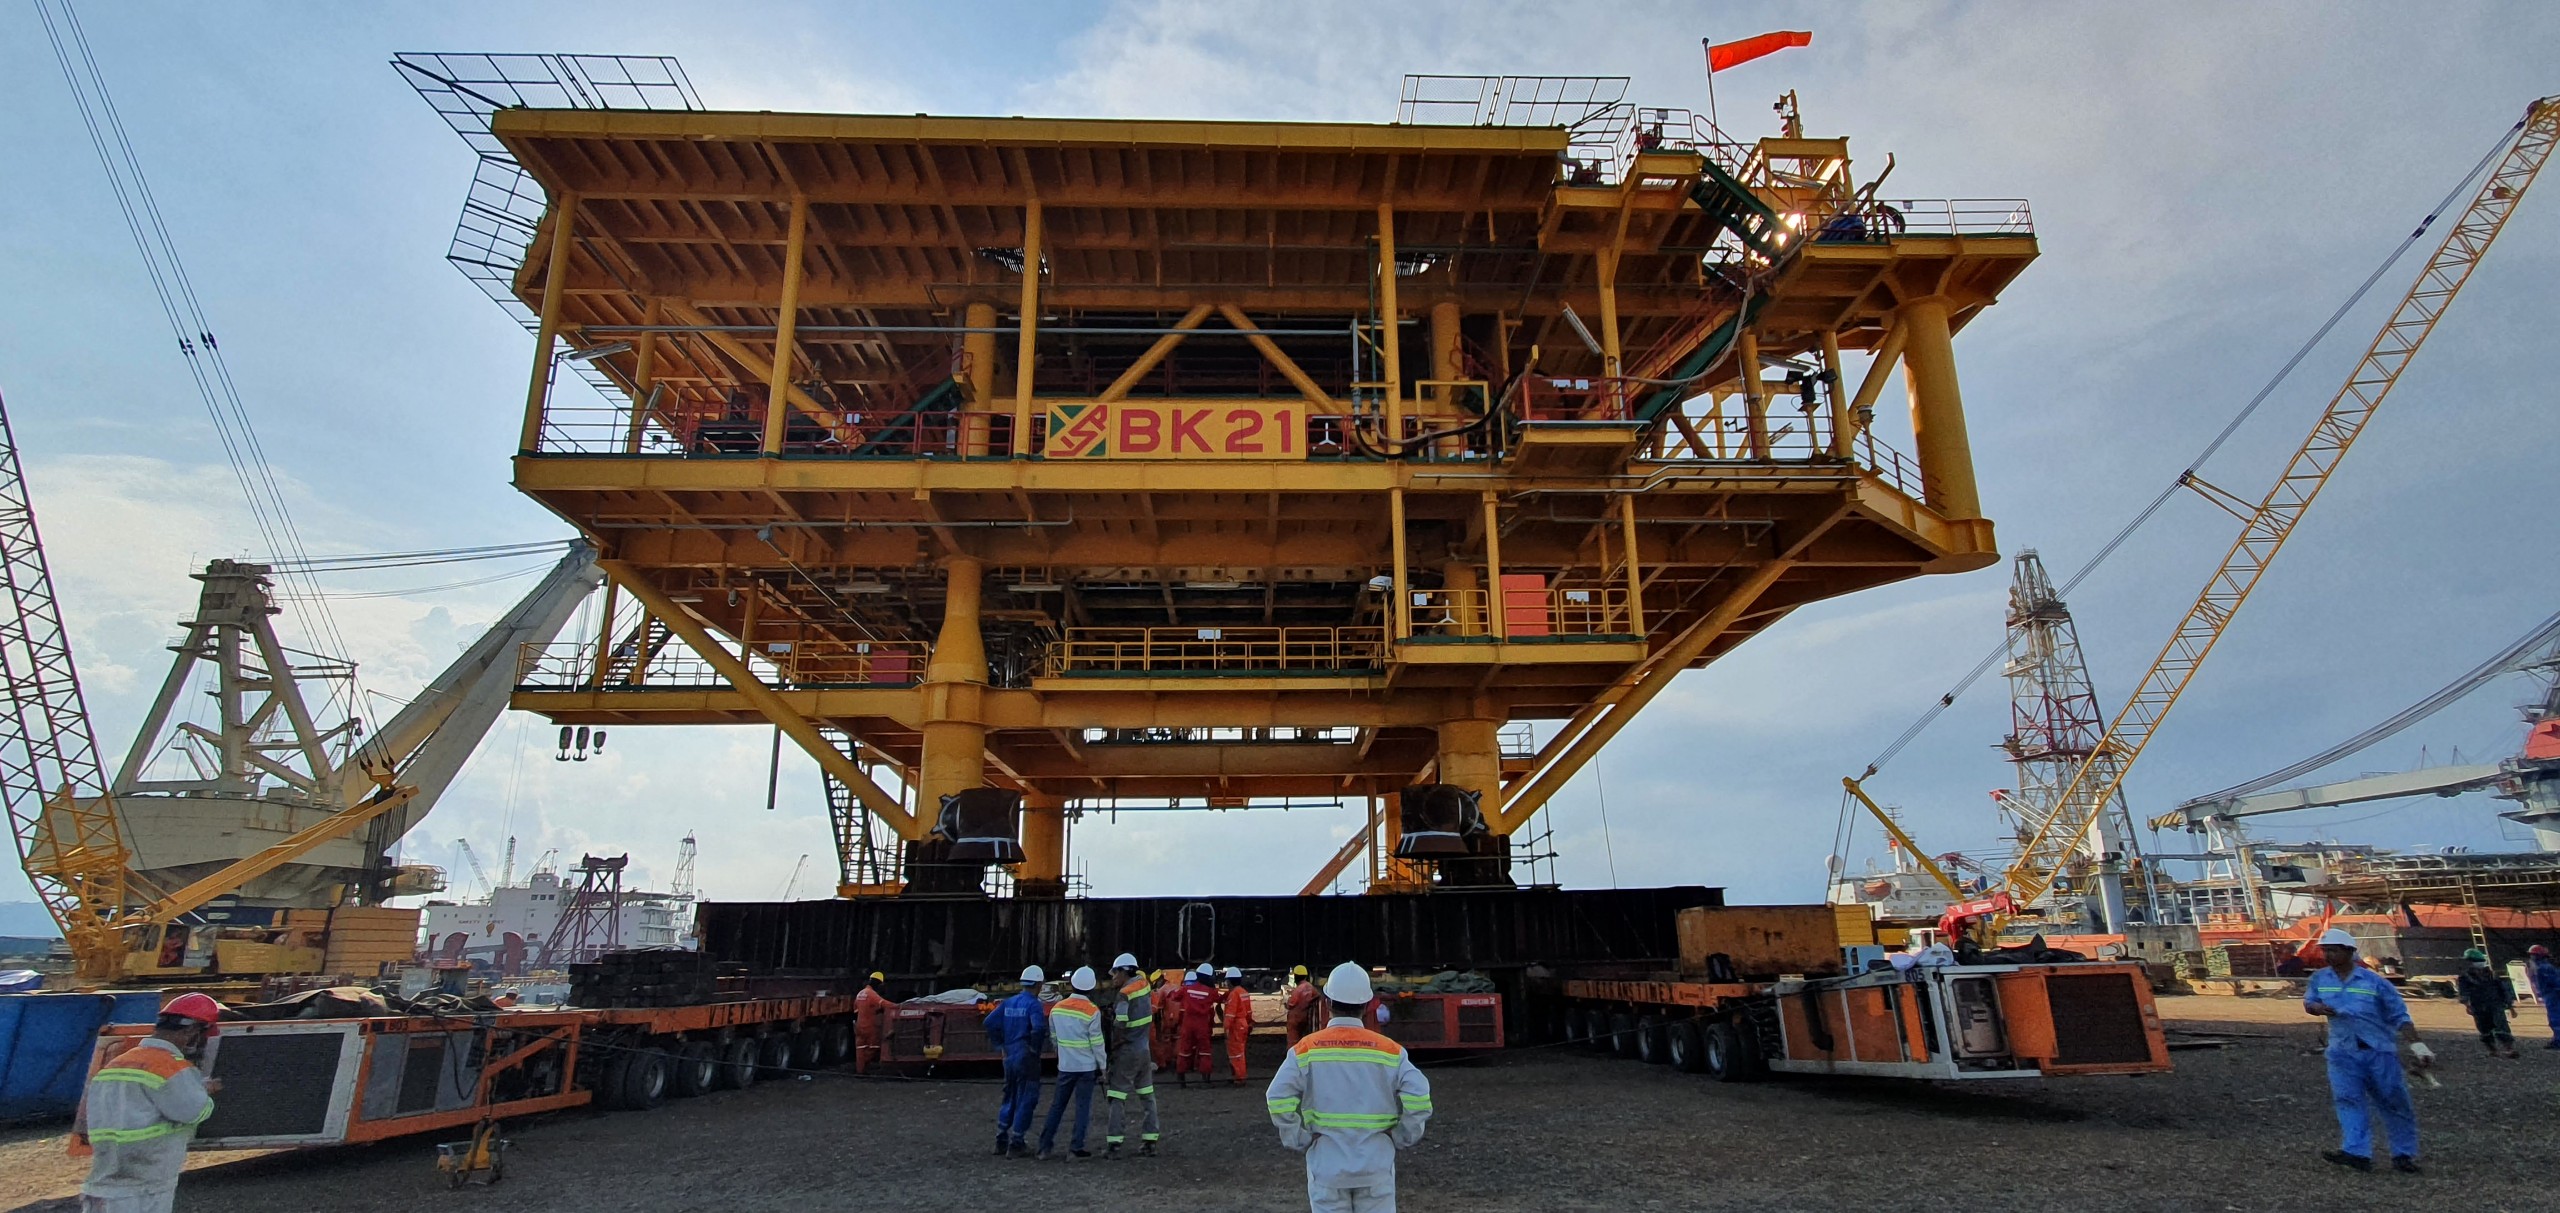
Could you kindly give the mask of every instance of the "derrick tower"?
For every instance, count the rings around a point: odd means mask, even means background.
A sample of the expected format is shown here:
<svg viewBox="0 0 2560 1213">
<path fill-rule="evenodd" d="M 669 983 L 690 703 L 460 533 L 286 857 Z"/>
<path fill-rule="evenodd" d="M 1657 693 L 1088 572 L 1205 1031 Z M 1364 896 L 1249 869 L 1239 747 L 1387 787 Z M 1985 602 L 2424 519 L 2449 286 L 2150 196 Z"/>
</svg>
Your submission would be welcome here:
<svg viewBox="0 0 2560 1213">
<path fill-rule="evenodd" d="M 403 56 L 397 65 L 482 155 L 455 258 L 536 333 L 515 483 L 604 546 L 611 598 L 601 632 L 529 658 L 514 704 L 568 724 L 776 724 L 838 785 L 845 891 L 977 887 L 926 878 L 939 862 L 1008 864 L 1019 896 L 1061 894 L 1068 817 L 1121 803 L 1227 808 L 1305 798 L 1382 805 L 1375 828 L 1439 884 L 1506 885 L 1508 838 L 1678 672 L 1704 665 L 1809 601 L 1997 560 L 1980 511 L 1951 341 L 2037 253 L 2024 203 L 1885 200 L 1857 182 L 1845 138 L 1807 136 L 1791 111 L 1779 136 L 1740 142 L 1687 111 L 1632 106 L 1621 79 L 1411 78 L 1397 124 L 987 118 L 702 111 L 671 61 L 559 56 Z M 938 805 L 981 787 L 1020 797 L 1020 831 L 978 855 Z M 1450 811 L 1422 822 L 1398 798 L 1417 785 Z M 1517 721 L 1550 731 L 1535 752 L 1502 741 Z M 1910 418 L 1870 425 L 1889 385 Z M 553 385 L 563 366 L 603 389 Z"/>
<path fill-rule="evenodd" d="M 2012 725 L 2000 745 L 2016 769 L 2016 789 L 1994 797 L 2023 840 L 2038 836 L 2060 807 L 2062 794 L 2102 740 L 2107 725 L 2076 636 L 2076 626 L 2036 552 L 2028 549 L 2015 557 L 2007 617 L 2007 655 L 2003 670 L 2011 691 Z M 2121 931 L 2125 921 L 2124 865 L 2135 836 L 2125 799 L 2120 789 L 2080 848 L 2074 883 L 2093 900 L 2107 931 Z"/>
</svg>

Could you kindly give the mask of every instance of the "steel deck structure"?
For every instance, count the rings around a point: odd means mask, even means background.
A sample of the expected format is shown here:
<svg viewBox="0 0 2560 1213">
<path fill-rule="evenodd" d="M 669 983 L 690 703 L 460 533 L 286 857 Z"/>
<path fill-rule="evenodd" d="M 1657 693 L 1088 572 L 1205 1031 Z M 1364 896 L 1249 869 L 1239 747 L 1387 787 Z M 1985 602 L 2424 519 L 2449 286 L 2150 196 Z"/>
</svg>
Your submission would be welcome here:
<svg viewBox="0 0 2560 1213">
<path fill-rule="evenodd" d="M 536 336 L 515 483 L 604 547 L 611 596 L 598 634 L 528 653 L 514 705 L 568 724 L 775 724 L 840 783 L 844 893 L 896 889 L 877 857 L 926 840 L 941 796 L 988 785 L 1025 795 L 1019 895 L 1062 894 L 1069 815 L 1138 802 L 1224 809 L 1291 798 L 1365 804 L 1390 839 L 1398 816 L 1373 807 L 1419 781 L 1478 792 L 1494 843 L 1468 881 L 1503 885 L 1506 839 L 1680 671 L 1702 667 L 1807 602 L 1997 559 L 1980 510 L 1951 341 L 2038 252 L 2024 203 L 1887 200 L 1856 184 L 1845 139 L 1807 136 L 1791 110 L 1780 137 L 1737 143 L 1696 116 L 1598 99 L 1508 126 L 998 118 L 707 111 L 506 89 L 507 57 L 403 56 L 401 67 L 509 178 L 497 250 Z M 1869 423 L 1899 369 L 1913 455 L 1893 451 Z M 1505 756 L 1503 728 L 1544 721 L 1546 745 Z M 600 398 L 552 385 L 565 365 L 608 386 Z"/>
</svg>

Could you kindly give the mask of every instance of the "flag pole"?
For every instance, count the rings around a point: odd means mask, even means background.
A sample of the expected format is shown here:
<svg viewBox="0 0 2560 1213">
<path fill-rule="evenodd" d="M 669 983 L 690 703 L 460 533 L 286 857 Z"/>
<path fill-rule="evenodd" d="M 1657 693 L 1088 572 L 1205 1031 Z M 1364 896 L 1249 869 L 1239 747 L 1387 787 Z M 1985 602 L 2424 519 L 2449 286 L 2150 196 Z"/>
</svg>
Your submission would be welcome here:
<svg viewBox="0 0 2560 1213">
<path fill-rule="evenodd" d="M 1713 80 L 1712 38 L 1702 38 L 1702 50 L 1706 57 L 1707 75 L 1707 86 L 1710 103 L 1710 123 L 1718 138 L 1721 139 L 1720 121 L 1717 113 Z"/>
</svg>

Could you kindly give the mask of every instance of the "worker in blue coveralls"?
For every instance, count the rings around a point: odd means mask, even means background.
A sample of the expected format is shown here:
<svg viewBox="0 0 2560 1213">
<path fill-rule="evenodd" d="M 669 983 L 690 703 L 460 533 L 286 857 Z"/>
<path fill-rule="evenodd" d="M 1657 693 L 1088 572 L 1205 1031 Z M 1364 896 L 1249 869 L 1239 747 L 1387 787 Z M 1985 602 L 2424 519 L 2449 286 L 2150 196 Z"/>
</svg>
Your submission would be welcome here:
<svg viewBox="0 0 2560 1213">
<path fill-rule="evenodd" d="M 2526 967 L 2528 983 L 2535 999 L 2542 1005 L 2553 1039 L 2545 1045 L 2545 1049 L 2560 1050 L 2560 964 L 2554 964 L 2551 951 L 2546 945 L 2536 944 L 2529 949 Z"/>
<path fill-rule="evenodd" d="M 2334 1107 L 2342 1132 L 2341 1148 L 2321 1153 L 2324 1160 L 2360 1171 L 2372 1170 L 2372 1139 L 2367 1104 L 2380 1111 L 2387 1133 L 2394 1170 L 2417 1173 L 2418 1133 L 2412 1100 L 2402 1071 L 2397 1042 L 2407 1041 L 2415 1065 L 2432 1066 L 2434 1054 L 2418 1037 L 2403 999 L 2384 977 L 2358 965 L 2355 937 L 2334 927 L 2319 937 L 2326 966 L 2310 975 L 2304 1003 L 2305 1012 L 2328 1019 L 2326 1060 Z"/>
<path fill-rule="evenodd" d="M 1047 1014 L 1037 992 L 1046 975 L 1037 965 L 1026 967 L 1020 975 L 1021 990 L 998 1005 L 984 1020 L 988 1042 L 1003 1051 L 1003 1087 L 997 1115 L 996 1156 L 1032 1157 L 1027 1140 L 1040 1097 L 1043 1052 L 1048 1036 Z"/>
</svg>

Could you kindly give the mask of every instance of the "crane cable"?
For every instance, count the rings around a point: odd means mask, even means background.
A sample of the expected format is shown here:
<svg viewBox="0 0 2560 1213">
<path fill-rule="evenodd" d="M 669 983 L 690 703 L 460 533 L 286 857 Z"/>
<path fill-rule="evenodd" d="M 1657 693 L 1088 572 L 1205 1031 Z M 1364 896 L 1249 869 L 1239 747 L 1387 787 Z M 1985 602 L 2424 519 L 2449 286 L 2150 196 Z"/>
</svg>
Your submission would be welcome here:
<svg viewBox="0 0 2560 1213">
<path fill-rule="evenodd" d="M 2172 480 L 2056 590 L 2058 596 L 2067 595 L 2112 557 L 2132 535 L 2149 522 L 2181 488 L 2187 487 L 2196 474 L 2323 341 L 2446 212 L 2471 191 L 2530 118 L 2510 126 L 2462 179 L 2453 187 L 2227 423 Z M 1860 779 L 1872 777 L 1888 764 L 1980 679 L 2007 651 L 2005 637 L 1865 767 Z"/>
<path fill-rule="evenodd" d="M 2237 799 L 2292 780 L 2386 740 L 2424 720 L 2497 677 L 2531 664 L 2528 658 L 2560 640 L 2560 613 L 2552 614 L 2524 636 L 2442 688 L 2379 723 L 2319 753 L 2259 777 L 2188 800 L 2181 808 Z"/>
<path fill-rule="evenodd" d="M 120 210 L 227 459 L 247 499 L 253 522 L 269 549 L 304 554 L 304 544 L 198 298 L 70 0 L 55 0 L 59 15 L 42 0 L 35 0 L 35 7 Z M 333 650 L 343 655 L 349 649 L 314 579 L 304 575 L 302 595 L 313 601 L 315 629 Z"/>
</svg>

